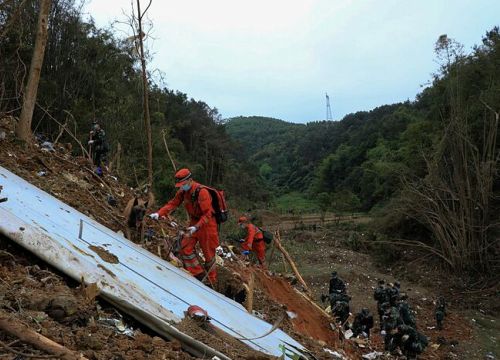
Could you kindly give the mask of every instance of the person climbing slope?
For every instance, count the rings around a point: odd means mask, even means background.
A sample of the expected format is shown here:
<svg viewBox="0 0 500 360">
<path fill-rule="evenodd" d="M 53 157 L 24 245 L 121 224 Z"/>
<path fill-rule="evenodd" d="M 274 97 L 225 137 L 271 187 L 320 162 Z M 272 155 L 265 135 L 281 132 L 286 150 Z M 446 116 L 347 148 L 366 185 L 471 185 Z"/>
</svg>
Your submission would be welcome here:
<svg viewBox="0 0 500 360">
<path fill-rule="evenodd" d="M 254 252 L 261 266 L 265 267 L 265 253 L 266 249 L 263 232 L 260 228 L 250 222 L 248 218 L 242 215 L 238 220 L 238 224 L 240 228 L 246 231 L 246 235 L 245 239 L 240 239 L 242 250 L 242 255 L 249 255 L 251 250 Z"/>
<path fill-rule="evenodd" d="M 190 217 L 189 226 L 186 230 L 186 235 L 182 238 L 180 246 L 180 256 L 186 269 L 194 276 L 198 279 L 202 281 L 207 271 L 210 284 L 214 285 L 217 277 L 215 265 L 215 259 L 216 249 L 219 245 L 219 239 L 216 219 L 214 215 L 215 213 L 212 204 L 212 199 L 208 189 L 203 185 L 193 180 L 191 171 L 185 168 L 178 171 L 175 175 L 175 186 L 179 189 L 174 198 L 169 201 L 166 205 L 156 212 L 149 215 L 150 218 L 157 220 L 167 216 L 182 204 L 183 204 Z M 205 270 L 201 266 L 195 253 L 197 241 L 199 243 L 205 258 Z"/>
</svg>

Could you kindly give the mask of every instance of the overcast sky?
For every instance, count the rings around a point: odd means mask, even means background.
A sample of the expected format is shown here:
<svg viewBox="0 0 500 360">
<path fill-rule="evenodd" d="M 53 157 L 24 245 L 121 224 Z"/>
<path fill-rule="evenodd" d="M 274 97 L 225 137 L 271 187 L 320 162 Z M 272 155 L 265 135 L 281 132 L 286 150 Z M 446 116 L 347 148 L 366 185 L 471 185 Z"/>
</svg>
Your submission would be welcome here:
<svg viewBox="0 0 500 360">
<path fill-rule="evenodd" d="M 440 34 L 446 34 L 462 43 L 467 50 L 480 41 L 485 32 L 500 23 L 500 0 L 267 0 L 154 0 L 148 14 L 154 25 L 148 44 L 154 54 L 154 60 L 150 67 L 159 69 L 165 73 L 167 87 L 181 91 L 218 109 L 223 117 L 259 115 L 273 117 L 295 122 L 305 122 L 325 119 L 325 91 L 330 95 L 333 118 L 340 119 L 346 114 L 408 99 L 412 101 L 437 68 L 432 47 Z M 114 20 L 125 20 L 122 11 L 130 12 L 130 0 L 90 0 L 84 9 L 103 28 Z"/>
</svg>

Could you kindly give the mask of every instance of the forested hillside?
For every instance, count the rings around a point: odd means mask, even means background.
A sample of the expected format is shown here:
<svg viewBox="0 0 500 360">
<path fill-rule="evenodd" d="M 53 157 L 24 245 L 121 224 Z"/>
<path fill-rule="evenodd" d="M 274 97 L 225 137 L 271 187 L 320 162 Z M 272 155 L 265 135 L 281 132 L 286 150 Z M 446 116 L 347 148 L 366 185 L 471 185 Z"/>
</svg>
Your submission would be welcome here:
<svg viewBox="0 0 500 360">
<path fill-rule="evenodd" d="M 485 144 L 484 132 L 488 132 L 488 120 L 495 115 L 488 107 L 498 108 L 499 99 L 500 65 L 499 38 L 498 27 L 486 34 L 481 45 L 476 46 L 470 54 L 465 54 L 457 43 L 449 39 L 441 44 L 437 43 L 436 54 L 441 65 L 433 78 L 432 84 L 420 93 L 414 101 L 378 107 L 372 110 L 350 114 L 337 122 L 313 122 L 302 125 L 287 123 L 280 120 L 257 117 L 244 117 L 229 119 L 225 126 L 229 134 L 245 148 L 251 150 L 246 156 L 259 166 L 261 177 L 282 194 L 294 191 L 302 192 L 333 210 L 369 210 L 376 206 L 383 206 L 397 193 L 401 192 L 403 179 L 424 179 L 429 173 L 429 161 L 442 150 L 444 132 L 449 131 L 450 117 L 459 116 L 466 129 L 463 135 L 471 138 L 480 154 Z"/>
<path fill-rule="evenodd" d="M 380 107 L 369 112 L 360 112 L 346 116 L 341 122 L 312 122 L 305 125 L 287 123 L 277 120 L 251 117 L 230 119 L 225 126 L 235 141 L 241 141 L 245 148 L 252 148 L 249 158 L 259 166 L 261 176 L 283 193 L 293 191 L 306 192 L 312 197 L 319 193 L 333 193 L 347 190 L 364 201 L 350 199 L 365 209 L 369 209 L 390 190 L 384 189 L 385 183 L 376 188 L 371 187 L 373 173 L 362 168 L 363 164 L 377 155 L 377 151 L 384 150 L 385 143 L 396 141 L 406 129 L 408 124 L 416 120 L 412 113 L 410 102 Z M 260 142 L 259 146 L 254 146 L 254 138 L 256 143 Z M 363 183 L 367 183 L 368 188 L 363 187 Z M 384 183 L 391 179 L 383 179 Z"/>
<path fill-rule="evenodd" d="M 33 120 L 33 130 L 53 140 L 57 138 L 63 124 L 85 147 L 93 120 L 99 121 L 106 132 L 111 148 L 109 159 L 116 174 L 134 186 L 145 184 L 147 175 L 147 144 L 143 118 L 142 81 L 137 53 L 132 42 L 119 38 L 112 30 L 100 29 L 91 21 L 84 20 L 81 1 L 75 0 L 53 0 L 49 16 L 50 27 Z M 238 148 L 226 133 L 217 110 L 202 101 L 194 100 L 184 93 L 166 88 L 154 75 L 156 69 L 149 69 L 148 77 L 153 144 L 154 187 L 158 198 L 164 200 L 173 192 L 172 176 L 174 172 L 165 150 L 163 134 L 178 167 L 189 166 L 199 180 L 205 183 L 225 188 L 230 196 L 239 197 L 235 203 L 244 202 L 248 197 L 253 201 L 266 200 L 266 194 L 258 179 L 252 175 L 257 172 L 251 165 L 241 161 Z M 21 110 L 24 85 L 33 51 L 39 2 L 14 0 L 4 3 L 0 8 L 0 114 L 18 116 Z M 81 153 L 81 149 L 67 132 L 63 132 L 59 142 L 72 142 L 75 153 Z"/>
<path fill-rule="evenodd" d="M 436 58 L 440 66 L 429 85 L 411 102 L 381 106 L 371 111 L 349 114 L 338 122 L 316 122 L 303 125 L 287 124 L 275 119 L 249 118 L 230 119 L 226 125 L 228 132 L 245 147 L 253 146 L 254 139 L 260 139 L 248 159 L 259 166 L 261 177 L 280 194 L 293 193 L 308 198 L 322 211 L 384 210 L 386 216 L 377 222 L 377 231 L 401 244 L 429 249 L 450 267 L 459 270 L 481 271 L 495 268 L 500 250 L 498 245 L 500 201 L 500 180 L 498 171 L 499 149 L 498 129 L 500 106 L 500 33 L 498 26 L 485 34 L 481 44 L 467 54 L 459 43 L 443 34 L 435 43 Z"/>
</svg>

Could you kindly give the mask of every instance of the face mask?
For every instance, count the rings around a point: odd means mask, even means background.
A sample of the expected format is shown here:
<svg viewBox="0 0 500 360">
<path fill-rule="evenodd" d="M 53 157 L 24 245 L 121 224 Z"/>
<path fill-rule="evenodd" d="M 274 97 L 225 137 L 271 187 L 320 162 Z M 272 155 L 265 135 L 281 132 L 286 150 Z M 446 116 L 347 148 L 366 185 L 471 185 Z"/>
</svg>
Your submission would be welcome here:
<svg viewBox="0 0 500 360">
<path fill-rule="evenodd" d="M 183 185 L 182 184 L 181 189 L 184 191 L 189 191 L 191 187 L 191 184 L 187 183 Z"/>
</svg>

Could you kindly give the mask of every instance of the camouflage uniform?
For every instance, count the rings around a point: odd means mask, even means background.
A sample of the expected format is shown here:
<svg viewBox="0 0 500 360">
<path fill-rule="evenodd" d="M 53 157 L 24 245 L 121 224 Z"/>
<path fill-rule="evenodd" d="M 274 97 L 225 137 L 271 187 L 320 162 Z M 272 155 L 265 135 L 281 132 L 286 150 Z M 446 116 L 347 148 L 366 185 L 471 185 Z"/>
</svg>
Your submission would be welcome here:
<svg viewBox="0 0 500 360">
<path fill-rule="evenodd" d="M 402 325 L 402 323 L 399 311 L 396 307 L 390 306 L 390 304 L 386 302 L 381 306 L 384 311 L 382 327 L 382 331 L 385 332 L 384 340 L 385 350 L 388 351 L 392 351 L 396 349 L 397 345 L 394 340 L 396 335 L 398 326 Z"/>
<path fill-rule="evenodd" d="M 345 325 L 350 313 L 349 303 L 345 301 L 339 300 L 333 304 L 332 311 L 338 323 L 339 322 Z"/>
<path fill-rule="evenodd" d="M 90 138 L 93 142 L 91 149 L 92 158 L 95 166 L 100 167 L 105 160 L 107 154 L 109 150 L 109 146 L 106 139 L 105 131 L 101 128 L 99 128 L 94 125 L 94 127 L 90 134 Z"/>
<path fill-rule="evenodd" d="M 367 308 L 363 308 L 360 313 L 356 314 L 352 327 L 353 335 L 357 336 L 363 333 L 365 333 L 368 338 L 370 337 L 370 330 L 374 324 L 373 317 Z"/>
<path fill-rule="evenodd" d="M 346 286 L 344 282 L 345 281 L 343 281 L 337 277 L 337 273 L 338 272 L 334 271 L 331 274 L 332 276 L 329 283 L 329 294 L 336 292 L 346 293 Z"/>
<path fill-rule="evenodd" d="M 395 345 L 399 347 L 408 360 L 412 359 L 416 359 L 418 354 L 421 354 L 425 348 L 428 344 L 428 339 L 424 335 L 420 333 L 413 327 L 406 325 L 399 325 L 397 331 L 397 333 L 394 337 L 394 341 Z"/>
<path fill-rule="evenodd" d="M 377 302 L 377 312 L 378 310 L 380 328 L 382 331 L 382 319 L 384 314 L 384 310 L 382 308 L 382 304 L 383 304 L 390 301 L 389 300 L 387 289 L 383 280 L 380 280 L 377 287 L 374 292 L 374 298 Z"/>
<path fill-rule="evenodd" d="M 446 315 L 446 306 L 444 298 L 443 299 L 442 297 L 438 299 L 436 306 L 435 313 L 435 317 L 437 325 L 437 329 L 441 330 L 443 327 L 443 321 Z"/>
<path fill-rule="evenodd" d="M 391 305 L 392 306 L 396 306 L 398 301 L 399 301 L 400 295 L 400 283 L 396 281 L 388 290 L 389 298 Z"/>
<path fill-rule="evenodd" d="M 398 307 L 403 324 L 416 328 L 416 318 L 407 301 L 407 297 L 406 295 L 402 295 L 400 300 L 398 304 Z"/>
</svg>

